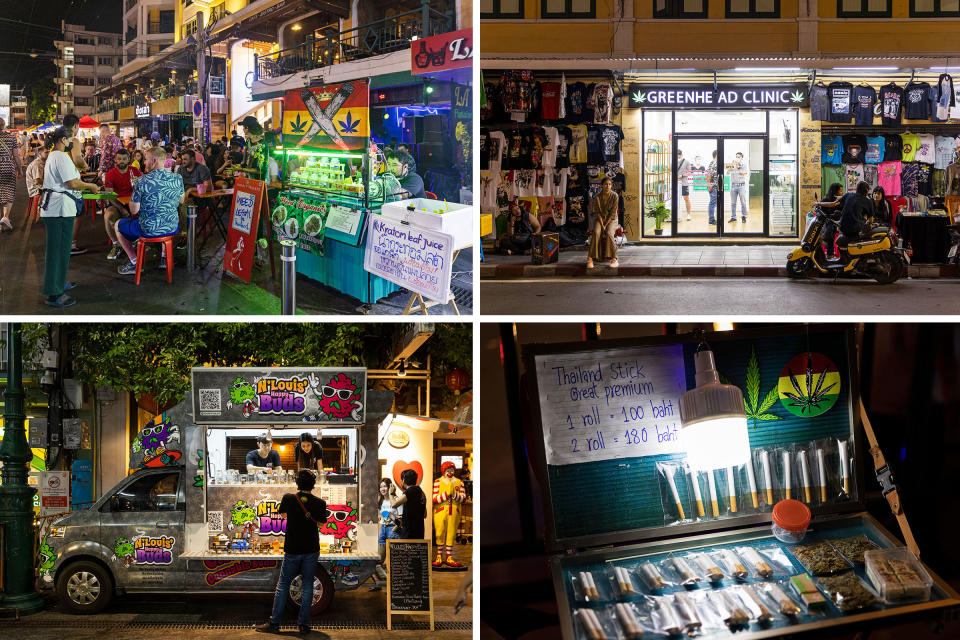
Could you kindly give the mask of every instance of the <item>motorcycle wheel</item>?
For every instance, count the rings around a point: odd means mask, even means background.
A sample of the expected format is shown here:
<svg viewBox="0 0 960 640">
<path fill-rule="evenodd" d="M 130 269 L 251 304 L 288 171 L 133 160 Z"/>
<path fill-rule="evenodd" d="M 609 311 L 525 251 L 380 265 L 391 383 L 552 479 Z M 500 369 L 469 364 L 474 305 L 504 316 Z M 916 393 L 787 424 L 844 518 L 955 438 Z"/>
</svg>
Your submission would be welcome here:
<svg viewBox="0 0 960 640">
<path fill-rule="evenodd" d="M 890 284 L 897 281 L 903 275 L 904 269 L 904 265 L 902 259 L 898 256 L 890 252 L 878 255 L 878 265 L 870 274 L 879 284 Z"/>
<path fill-rule="evenodd" d="M 801 279 L 806 277 L 813 271 L 813 264 L 809 257 L 805 257 L 795 260 L 788 260 L 786 267 L 787 277 L 794 279 Z"/>
</svg>

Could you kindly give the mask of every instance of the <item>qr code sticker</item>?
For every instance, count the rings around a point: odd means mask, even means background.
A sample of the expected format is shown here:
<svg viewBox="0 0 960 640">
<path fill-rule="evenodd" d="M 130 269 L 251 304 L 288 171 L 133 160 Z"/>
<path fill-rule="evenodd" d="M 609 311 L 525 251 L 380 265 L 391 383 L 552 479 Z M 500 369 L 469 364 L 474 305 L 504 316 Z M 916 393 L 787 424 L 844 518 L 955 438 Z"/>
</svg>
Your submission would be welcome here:
<svg viewBox="0 0 960 640">
<path fill-rule="evenodd" d="M 200 389 L 199 393 L 200 403 L 200 412 L 209 411 L 221 411 L 221 394 L 220 389 Z"/>
<path fill-rule="evenodd" d="M 208 533 L 213 534 L 223 532 L 223 511 L 208 511 Z"/>
</svg>

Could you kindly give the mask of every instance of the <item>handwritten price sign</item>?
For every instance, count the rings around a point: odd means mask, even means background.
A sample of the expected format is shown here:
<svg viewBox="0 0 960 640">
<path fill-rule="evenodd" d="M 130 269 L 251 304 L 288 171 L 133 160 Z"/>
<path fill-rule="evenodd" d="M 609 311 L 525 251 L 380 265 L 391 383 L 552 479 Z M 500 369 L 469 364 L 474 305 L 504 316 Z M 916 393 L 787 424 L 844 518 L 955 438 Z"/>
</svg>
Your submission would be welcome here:
<svg viewBox="0 0 960 640">
<path fill-rule="evenodd" d="M 436 302 L 445 303 L 449 300 L 452 269 L 453 239 L 451 235 L 410 225 L 378 215 L 371 215 L 369 219 L 364 264 L 365 270 Z"/>
<path fill-rule="evenodd" d="M 562 465 L 629 457 L 675 453 L 681 451 L 679 443 L 679 398 L 686 390 L 682 345 L 667 345 L 553 355 L 536 356 L 539 400 L 544 434 L 547 464 Z"/>
</svg>

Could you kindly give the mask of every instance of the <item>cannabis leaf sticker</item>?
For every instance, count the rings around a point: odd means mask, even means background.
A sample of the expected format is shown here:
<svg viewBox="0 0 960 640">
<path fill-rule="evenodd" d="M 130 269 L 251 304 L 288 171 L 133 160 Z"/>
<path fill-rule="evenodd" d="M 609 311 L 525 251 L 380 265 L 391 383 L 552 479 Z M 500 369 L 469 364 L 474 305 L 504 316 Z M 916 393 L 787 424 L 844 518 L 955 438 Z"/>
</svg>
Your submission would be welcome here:
<svg viewBox="0 0 960 640">
<path fill-rule="evenodd" d="M 779 398 L 778 387 L 774 386 L 768 391 L 761 402 L 759 398 L 760 394 L 760 379 L 759 364 L 755 348 L 753 346 L 747 368 L 746 377 L 746 393 L 744 399 L 746 417 L 753 420 L 753 426 L 757 427 L 757 421 L 766 421 L 781 420 L 783 417 L 767 412 Z"/>
<path fill-rule="evenodd" d="M 793 103 L 799 103 L 803 101 L 804 97 L 804 92 L 797 90 L 792 93 L 790 98 Z"/>
<path fill-rule="evenodd" d="M 302 120 L 299 113 L 298 113 L 295 121 L 290 121 L 291 128 L 291 132 L 295 134 L 300 134 L 304 133 L 307 126 L 308 122 Z"/>
<path fill-rule="evenodd" d="M 779 384 L 779 393 L 780 401 L 788 411 L 799 417 L 810 418 L 820 415 L 830 409 L 838 399 L 840 388 L 840 376 L 836 366 L 828 357 L 818 353 L 805 353 L 797 356 L 788 363 L 781 374 Z"/>
<path fill-rule="evenodd" d="M 358 127 L 361 121 L 360 119 L 352 120 L 352 114 L 348 111 L 346 118 L 347 119 L 338 121 L 342 134 L 354 133 L 358 133 Z"/>
<path fill-rule="evenodd" d="M 636 91 L 632 96 L 635 102 L 643 104 L 646 100 L 646 94 L 640 91 Z"/>
</svg>

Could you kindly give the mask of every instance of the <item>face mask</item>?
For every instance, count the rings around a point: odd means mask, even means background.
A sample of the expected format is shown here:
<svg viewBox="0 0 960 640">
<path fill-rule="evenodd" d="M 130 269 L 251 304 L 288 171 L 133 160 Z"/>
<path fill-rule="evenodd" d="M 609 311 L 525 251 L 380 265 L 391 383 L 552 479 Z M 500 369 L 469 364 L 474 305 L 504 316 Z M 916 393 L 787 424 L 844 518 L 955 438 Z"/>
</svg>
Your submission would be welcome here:
<svg viewBox="0 0 960 640">
<path fill-rule="evenodd" d="M 68 152 L 72 151 L 73 146 L 73 142 L 70 142 L 69 144 L 65 146 L 65 151 Z"/>
</svg>

